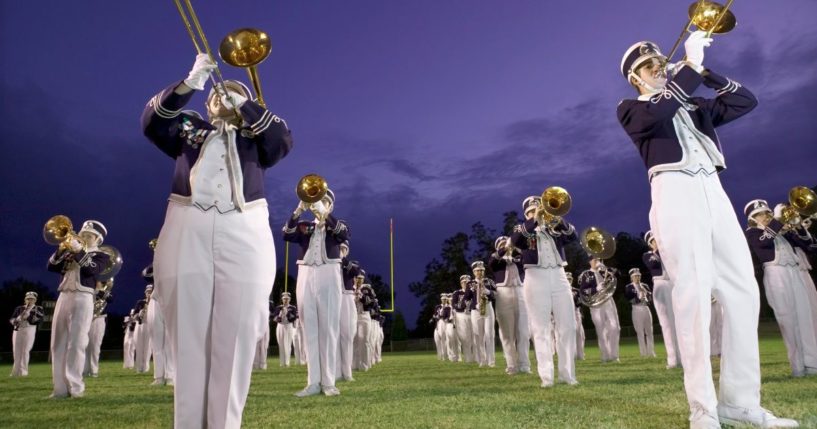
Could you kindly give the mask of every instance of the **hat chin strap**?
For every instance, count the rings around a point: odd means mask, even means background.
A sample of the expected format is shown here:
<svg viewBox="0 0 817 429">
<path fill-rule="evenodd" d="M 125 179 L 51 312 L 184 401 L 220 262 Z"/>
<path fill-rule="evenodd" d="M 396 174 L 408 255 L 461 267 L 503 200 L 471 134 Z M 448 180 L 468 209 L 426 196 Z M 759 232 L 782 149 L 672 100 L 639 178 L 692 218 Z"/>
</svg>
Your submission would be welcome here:
<svg viewBox="0 0 817 429">
<path fill-rule="evenodd" d="M 663 88 L 656 88 L 654 87 L 632 72 L 630 72 L 628 76 L 633 79 L 635 79 L 638 84 L 643 87 L 648 91 L 650 95 L 656 94 L 662 92 Z"/>
</svg>

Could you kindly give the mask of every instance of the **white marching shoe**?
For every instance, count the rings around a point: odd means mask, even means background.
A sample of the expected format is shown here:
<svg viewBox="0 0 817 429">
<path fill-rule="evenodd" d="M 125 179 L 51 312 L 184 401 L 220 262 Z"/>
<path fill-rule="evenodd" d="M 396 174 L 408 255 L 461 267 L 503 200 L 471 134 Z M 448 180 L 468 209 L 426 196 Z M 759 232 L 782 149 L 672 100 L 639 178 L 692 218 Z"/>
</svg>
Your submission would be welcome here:
<svg viewBox="0 0 817 429">
<path fill-rule="evenodd" d="M 721 429 L 721 426 L 716 415 L 708 413 L 705 408 L 698 406 L 694 407 L 689 418 L 690 424 L 690 429 Z"/>
<path fill-rule="evenodd" d="M 302 390 L 294 394 L 297 397 L 304 397 L 316 395 L 321 393 L 321 389 L 319 384 L 313 384 L 315 385 L 310 385 L 306 387 Z"/>
<path fill-rule="evenodd" d="M 323 392 L 325 396 L 336 396 L 340 395 L 340 391 L 334 386 L 331 386 L 327 387 L 323 387 Z"/>
<path fill-rule="evenodd" d="M 769 428 L 794 428 L 799 427 L 798 422 L 792 419 L 782 418 L 776 417 L 769 411 L 763 408 L 751 409 L 729 406 L 730 405 L 718 404 L 718 414 L 721 422 L 730 425 L 750 425 L 764 429 Z"/>
</svg>

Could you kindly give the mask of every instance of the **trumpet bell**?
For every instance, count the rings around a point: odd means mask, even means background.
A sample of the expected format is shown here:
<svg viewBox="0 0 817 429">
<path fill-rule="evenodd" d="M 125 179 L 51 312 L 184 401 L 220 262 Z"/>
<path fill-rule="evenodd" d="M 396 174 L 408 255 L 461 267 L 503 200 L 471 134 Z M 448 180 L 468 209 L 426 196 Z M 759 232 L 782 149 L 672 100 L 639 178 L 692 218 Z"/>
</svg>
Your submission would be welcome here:
<svg viewBox="0 0 817 429">
<path fill-rule="evenodd" d="M 222 40 L 219 49 L 219 56 L 228 64 L 237 67 L 242 67 L 244 68 L 254 66 L 264 61 L 271 54 L 271 42 L 267 34 L 260 30 L 252 28 L 241 28 L 230 33 Z"/>
<path fill-rule="evenodd" d="M 542 208 L 544 211 L 552 216 L 556 216 L 561 217 L 565 215 L 570 211 L 572 204 L 572 200 L 570 195 L 564 188 L 556 186 L 551 186 L 546 189 L 541 196 Z"/>
<path fill-rule="evenodd" d="M 735 28 L 737 24 L 735 15 L 730 10 L 725 10 L 725 6 L 715 2 L 703 0 L 692 3 L 689 7 L 688 12 L 690 20 L 699 30 L 706 31 L 717 34 L 727 33 Z M 719 15 L 725 12 L 725 13 L 718 23 Z"/>
<path fill-rule="evenodd" d="M 612 235 L 600 228 L 593 226 L 585 229 L 581 235 L 581 244 L 585 251 L 592 257 L 598 259 L 607 259 L 611 257 L 615 254 L 616 246 L 615 238 Z"/>
<path fill-rule="evenodd" d="M 114 278 L 118 274 L 122 267 L 123 261 L 121 254 L 116 248 L 110 245 L 103 245 L 99 247 L 99 251 L 103 252 L 109 256 L 109 260 L 108 264 L 104 269 L 97 277 L 98 281 L 106 282 Z"/>
<path fill-rule="evenodd" d="M 73 226 L 71 221 L 67 216 L 61 215 L 55 215 L 48 220 L 44 226 L 43 233 L 44 240 L 49 244 L 54 245 L 60 245 L 65 239 L 74 234 L 73 231 Z"/>
<path fill-rule="evenodd" d="M 308 174 L 301 178 L 296 188 L 296 194 L 301 201 L 311 204 L 321 200 L 326 195 L 328 188 L 328 184 L 324 178 L 316 174 Z"/>
<path fill-rule="evenodd" d="M 814 191 L 807 187 L 802 186 L 798 186 L 791 189 L 789 193 L 789 199 L 790 205 L 802 215 L 805 217 L 813 216 L 817 211 L 817 195 Z"/>
</svg>

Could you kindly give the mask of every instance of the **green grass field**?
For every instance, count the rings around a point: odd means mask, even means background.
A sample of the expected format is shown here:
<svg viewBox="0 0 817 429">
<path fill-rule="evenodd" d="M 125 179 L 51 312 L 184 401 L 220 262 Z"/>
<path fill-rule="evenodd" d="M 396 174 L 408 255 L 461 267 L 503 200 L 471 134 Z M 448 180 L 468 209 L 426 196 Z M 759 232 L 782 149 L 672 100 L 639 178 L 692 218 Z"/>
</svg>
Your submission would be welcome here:
<svg viewBox="0 0 817 429">
<path fill-rule="evenodd" d="M 305 367 L 278 368 L 277 359 L 270 358 L 268 370 L 254 373 L 250 393 L 244 413 L 245 428 L 484 428 L 687 428 L 687 407 L 682 387 L 681 370 L 666 370 L 664 358 L 647 359 L 639 357 L 636 344 L 625 342 L 621 348 L 621 364 L 600 364 L 598 349 L 588 342 L 587 359 L 577 363 L 578 386 L 559 385 L 543 390 L 536 375 L 505 376 L 502 355 L 497 352 L 497 368 L 481 369 L 472 364 L 440 362 L 433 353 L 385 353 L 383 362 L 366 373 L 355 373 L 356 381 L 338 383 L 342 395 L 331 398 L 321 396 L 299 399 L 292 395 L 305 384 Z M 78 399 L 46 400 L 50 392 L 50 367 L 45 364 L 33 364 L 28 378 L 0 377 L 0 428 L 167 428 L 172 426 L 172 392 L 170 387 L 150 387 L 151 377 L 122 369 L 119 361 L 103 362 L 100 378 L 87 380 L 86 396 Z M 778 414 L 798 419 L 803 427 L 817 428 L 817 377 L 791 379 L 784 346 L 780 337 L 761 339 L 762 386 L 763 405 Z M 9 374 L 10 365 L 2 365 L 0 373 Z M 663 347 L 657 344 L 657 354 L 664 355 Z"/>
</svg>

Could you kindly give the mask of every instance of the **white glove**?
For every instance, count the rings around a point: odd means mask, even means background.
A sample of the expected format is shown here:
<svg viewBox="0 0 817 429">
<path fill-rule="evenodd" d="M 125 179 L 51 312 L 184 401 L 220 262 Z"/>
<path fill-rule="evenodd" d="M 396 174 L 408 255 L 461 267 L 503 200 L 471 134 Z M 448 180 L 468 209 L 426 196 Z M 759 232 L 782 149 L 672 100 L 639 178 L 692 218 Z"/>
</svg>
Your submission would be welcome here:
<svg viewBox="0 0 817 429">
<path fill-rule="evenodd" d="M 205 52 L 197 55 L 193 66 L 188 76 L 184 81 L 184 84 L 195 90 L 203 90 L 211 72 L 218 67 L 217 65 L 211 61 L 209 57 Z"/>
<path fill-rule="evenodd" d="M 699 30 L 690 34 L 684 45 L 686 52 L 686 60 L 692 64 L 701 67 L 704 59 L 704 48 L 710 46 L 713 39 L 706 36 L 706 32 Z"/>
<path fill-rule="evenodd" d="M 781 220 L 783 212 L 783 210 L 785 206 L 782 204 L 777 204 L 774 209 L 773 216 L 776 220 Z"/>
<path fill-rule="evenodd" d="M 68 243 L 68 248 L 72 253 L 76 253 L 83 249 L 83 245 L 81 241 L 80 240 L 76 238 L 72 238 Z"/>
<path fill-rule="evenodd" d="M 229 109 L 234 109 L 234 105 L 239 108 L 243 105 L 247 98 L 237 93 L 232 91 L 228 91 L 227 95 L 221 95 L 221 101 L 222 105 Z"/>
<path fill-rule="evenodd" d="M 321 218 L 323 218 L 328 214 L 328 210 L 327 208 L 322 201 L 318 201 L 314 203 L 313 203 L 311 208 L 312 208 L 313 213 L 317 216 Z"/>
<path fill-rule="evenodd" d="M 307 210 L 308 210 L 309 206 L 303 201 L 301 201 L 293 213 L 293 216 L 296 217 L 300 216 L 301 214 Z"/>
</svg>

